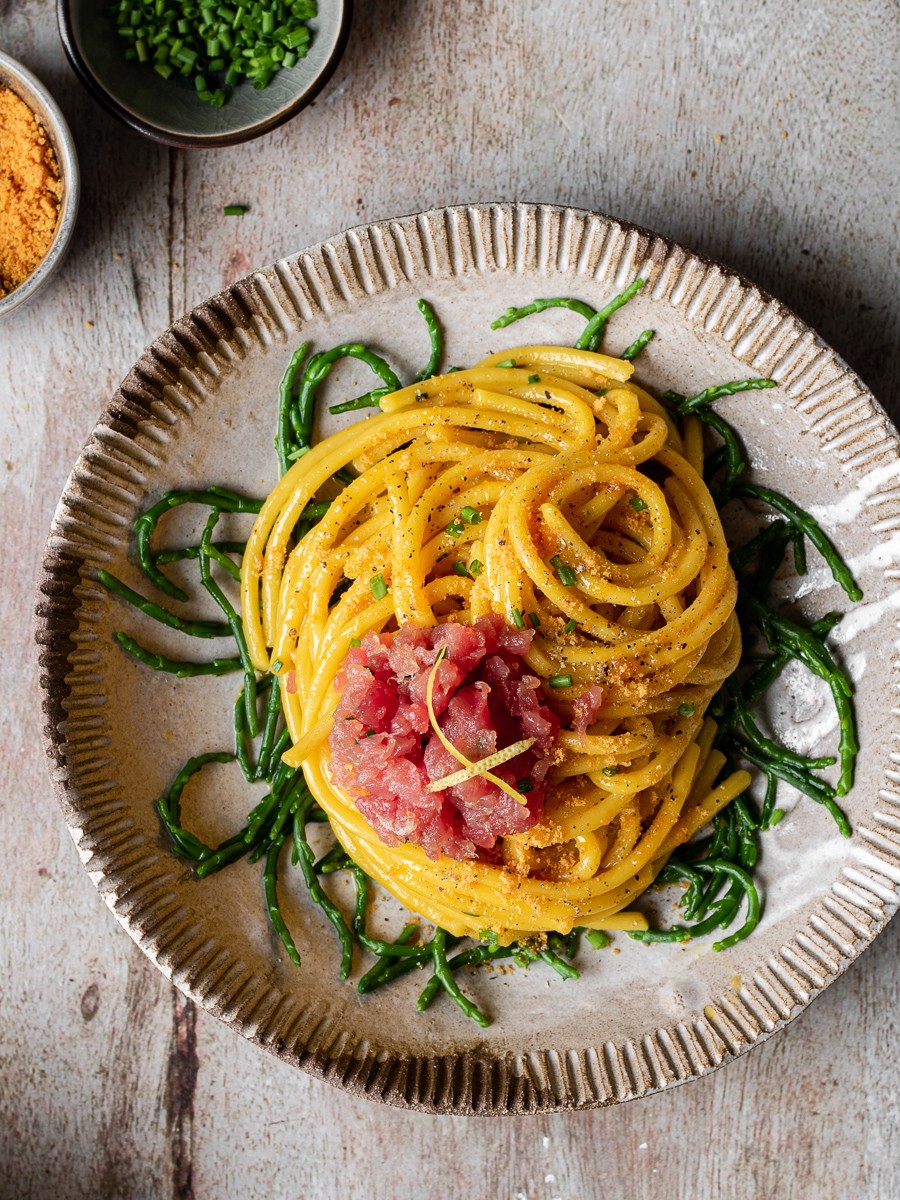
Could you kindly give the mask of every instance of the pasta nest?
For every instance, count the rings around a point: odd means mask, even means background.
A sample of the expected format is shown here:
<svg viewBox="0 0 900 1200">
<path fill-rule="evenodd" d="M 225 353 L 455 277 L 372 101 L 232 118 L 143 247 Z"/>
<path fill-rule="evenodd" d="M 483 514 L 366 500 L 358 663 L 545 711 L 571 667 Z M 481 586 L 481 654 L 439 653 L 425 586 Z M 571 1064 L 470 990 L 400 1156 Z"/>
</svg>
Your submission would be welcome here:
<svg viewBox="0 0 900 1200">
<path fill-rule="evenodd" d="M 283 708 L 293 743 L 284 761 L 300 767 L 342 846 L 361 867 L 404 905 L 457 936 L 491 933 L 504 942 L 572 928 L 645 930 L 646 918 L 628 907 L 652 882 L 670 855 L 748 785 L 748 773 L 738 770 L 720 780 L 725 757 L 713 748 L 715 724 L 704 715 L 710 699 L 738 664 L 742 647 L 734 608 L 738 591 L 717 509 L 703 480 L 702 426 L 691 416 L 680 433 L 661 404 L 632 380 L 631 362 L 564 347 L 530 346 L 492 355 L 473 368 L 438 376 L 383 397 L 379 413 L 327 437 L 292 465 L 264 503 L 247 546 L 242 573 L 242 617 L 254 666 L 280 675 Z M 352 642 L 411 621 L 427 627 L 443 621 L 472 622 L 489 612 L 537 626 L 525 663 L 545 684 L 545 694 L 562 719 L 544 816 L 528 831 L 508 837 L 482 860 L 430 859 L 416 844 L 386 847 L 330 775 L 327 738 L 338 697 L 334 682 Z M 304 532 L 303 511 L 349 465 L 357 477 L 334 498 L 323 518 Z M 603 698 L 587 730 L 575 729 L 576 700 L 599 693 Z M 476 524 L 459 519 L 463 507 L 482 516 Z"/>
</svg>

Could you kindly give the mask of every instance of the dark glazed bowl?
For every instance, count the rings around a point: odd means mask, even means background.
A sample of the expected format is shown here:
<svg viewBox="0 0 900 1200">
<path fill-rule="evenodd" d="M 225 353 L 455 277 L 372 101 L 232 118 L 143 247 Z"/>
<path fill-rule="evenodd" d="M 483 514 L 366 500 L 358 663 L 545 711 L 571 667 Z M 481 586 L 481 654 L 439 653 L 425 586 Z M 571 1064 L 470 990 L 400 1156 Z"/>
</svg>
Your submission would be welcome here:
<svg viewBox="0 0 900 1200">
<path fill-rule="evenodd" d="M 319 15 L 309 22 L 313 35 L 308 55 L 291 68 L 277 72 L 266 89 L 257 91 L 246 81 L 236 86 L 224 107 L 218 109 L 199 100 L 189 79 L 163 79 L 147 66 L 125 60 L 121 42 L 103 4 L 93 0 L 58 0 L 57 13 L 60 33 L 67 56 L 80 81 L 103 107 L 137 132 L 166 145 L 187 148 L 205 148 L 235 145 L 259 137 L 295 116 L 315 98 L 331 76 L 346 46 L 353 0 L 319 0 Z"/>
</svg>

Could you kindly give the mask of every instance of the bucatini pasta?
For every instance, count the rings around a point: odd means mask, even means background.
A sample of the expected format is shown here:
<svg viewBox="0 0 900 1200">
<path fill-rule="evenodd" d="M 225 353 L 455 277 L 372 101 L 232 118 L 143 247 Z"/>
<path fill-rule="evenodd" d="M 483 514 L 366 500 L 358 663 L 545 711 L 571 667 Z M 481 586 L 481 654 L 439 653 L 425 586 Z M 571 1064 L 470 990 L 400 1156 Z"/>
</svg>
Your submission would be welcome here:
<svg viewBox="0 0 900 1200">
<path fill-rule="evenodd" d="M 270 495 L 257 519 L 242 562 L 242 612 L 253 665 L 281 676 L 284 711 L 293 743 L 284 761 L 303 768 L 309 786 L 351 858 L 406 906 L 456 935 L 490 933 L 505 941 L 550 931 L 646 929 L 646 919 L 628 906 L 653 881 L 671 853 L 746 788 L 750 776 L 738 769 L 716 783 L 725 758 L 711 747 L 716 726 L 703 716 L 709 701 L 740 660 L 741 639 L 734 611 L 737 590 L 719 517 L 703 478 L 699 421 L 688 420 L 683 438 L 659 402 L 631 381 L 632 363 L 597 353 L 550 346 L 530 346 L 493 355 L 469 370 L 438 376 L 384 396 L 380 413 L 324 439 L 291 467 Z M 329 736 L 340 697 L 335 682 L 352 647 L 368 635 L 413 626 L 472 625 L 490 613 L 535 632 L 523 659 L 560 721 L 541 819 L 475 858 L 431 857 L 415 842 L 386 846 L 356 805 L 358 797 L 336 782 Z M 314 527 L 294 545 L 293 533 L 303 511 L 334 472 L 349 465 L 357 474 Z M 352 581 L 335 602 L 332 597 L 341 580 Z"/>
</svg>

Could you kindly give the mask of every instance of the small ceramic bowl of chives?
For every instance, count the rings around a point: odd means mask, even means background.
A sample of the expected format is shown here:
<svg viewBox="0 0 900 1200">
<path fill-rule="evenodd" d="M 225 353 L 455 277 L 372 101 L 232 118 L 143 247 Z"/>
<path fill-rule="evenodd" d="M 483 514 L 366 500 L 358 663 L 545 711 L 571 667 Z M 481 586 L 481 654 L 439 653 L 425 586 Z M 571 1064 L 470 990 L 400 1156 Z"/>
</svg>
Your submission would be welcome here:
<svg viewBox="0 0 900 1200">
<path fill-rule="evenodd" d="M 0 89 L 7 89 L 31 111 L 37 123 L 36 133 L 41 141 L 46 138 L 59 181 L 53 180 L 53 205 L 56 215 L 52 233 L 48 233 L 47 247 L 31 271 L 26 264 L 23 277 L 7 288 L 8 280 L 0 290 L 0 319 L 31 299 L 51 278 L 61 265 L 68 251 L 75 226 L 79 202 L 80 184 L 79 167 L 74 141 L 61 111 L 49 91 L 32 73 L 16 60 L 0 51 Z M 11 214 L 7 230 L 22 223 L 22 213 Z M 11 164 L 8 169 L 15 174 L 13 147 L 4 147 Z M 41 213 L 41 201 L 35 200 L 35 219 L 46 218 L 46 211 Z M 16 255 L 18 265 L 22 264 L 23 254 Z M 0 210 L 0 222 L 4 222 L 6 214 Z"/>
<path fill-rule="evenodd" d="M 296 115 L 318 95 L 337 66 L 348 38 L 352 0 L 278 0 L 264 4 L 239 0 L 211 5 L 187 2 L 166 7 L 180 11 L 172 17 L 156 17 L 150 5 L 115 2 L 98 6 L 95 0 L 58 0 L 57 18 L 65 51 L 81 83 L 103 107 L 131 128 L 156 141 L 176 147 L 205 148 L 235 145 L 263 135 Z"/>
</svg>

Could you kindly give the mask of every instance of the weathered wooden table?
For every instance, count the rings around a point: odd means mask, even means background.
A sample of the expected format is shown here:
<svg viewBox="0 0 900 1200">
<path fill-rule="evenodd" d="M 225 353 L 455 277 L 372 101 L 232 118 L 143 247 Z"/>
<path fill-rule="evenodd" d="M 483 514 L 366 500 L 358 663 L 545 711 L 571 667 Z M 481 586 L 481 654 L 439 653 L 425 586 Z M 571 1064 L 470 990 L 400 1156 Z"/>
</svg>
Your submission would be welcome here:
<svg viewBox="0 0 900 1200">
<path fill-rule="evenodd" d="M 39 743 L 37 669 L 29 629 L 35 575 L 53 505 L 101 406 L 144 346 L 186 309 L 247 271 L 355 223 L 449 203 L 502 199 L 546 200 L 605 210 L 655 228 L 742 271 L 795 308 L 843 354 L 888 407 L 896 376 L 897 292 L 898 12 L 892 0 L 643 2 L 360 0 L 347 52 L 331 84 L 311 109 L 266 139 L 235 149 L 182 154 L 145 142 L 113 122 L 83 93 L 63 60 L 50 0 L 0 0 L 0 46 L 37 72 L 57 93 L 78 141 L 84 175 L 84 205 L 71 258 L 50 292 L 0 326 L 4 583 L 7 647 L 0 661 L 4 696 L 0 982 L 0 1195 L 7 1197 L 475 1197 L 534 1200 L 616 1197 L 895 1197 L 900 1195 L 897 1034 L 900 927 L 896 922 L 790 1029 L 703 1081 L 610 1110 L 536 1118 L 478 1119 L 424 1117 L 358 1101 L 268 1057 L 183 999 L 119 929 L 89 882 L 57 809 Z M 243 219 L 223 217 L 223 203 L 248 203 Z"/>
</svg>

